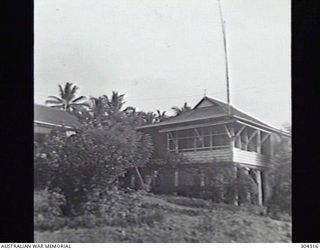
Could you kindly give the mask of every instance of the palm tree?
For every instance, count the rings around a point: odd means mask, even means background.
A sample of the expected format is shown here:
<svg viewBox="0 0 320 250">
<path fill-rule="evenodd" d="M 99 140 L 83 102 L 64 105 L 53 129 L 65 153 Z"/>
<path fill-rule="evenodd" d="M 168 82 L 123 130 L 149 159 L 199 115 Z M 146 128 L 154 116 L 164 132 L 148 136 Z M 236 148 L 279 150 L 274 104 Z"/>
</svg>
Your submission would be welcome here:
<svg viewBox="0 0 320 250">
<path fill-rule="evenodd" d="M 154 123 L 156 118 L 156 114 L 153 112 L 149 112 L 139 111 L 138 113 L 137 111 L 137 116 L 139 116 L 142 121 L 142 124 L 150 124 Z"/>
<path fill-rule="evenodd" d="M 107 113 L 110 115 L 119 114 L 125 103 L 124 100 L 124 94 L 120 95 L 119 96 L 118 92 L 113 91 L 112 94 L 111 98 L 110 98 L 106 95 L 102 96 L 106 99 L 106 103 L 108 108 Z"/>
<path fill-rule="evenodd" d="M 127 107 L 122 111 L 126 114 L 129 115 L 136 115 L 137 113 L 136 108 L 131 106 Z"/>
<path fill-rule="evenodd" d="M 101 96 L 97 98 L 95 97 L 90 97 L 90 111 L 95 118 L 97 117 L 106 115 L 106 101 L 104 97 L 105 96 Z"/>
<path fill-rule="evenodd" d="M 183 106 L 181 108 L 177 107 L 172 107 L 172 111 L 173 109 L 175 113 L 175 116 L 177 116 L 192 109 L 190 106 L 189 107 L 186 101 Z"/>
<path fill-rule="evenodd" d="M 168 118 L 166 114 L 165 115 L 166 111 L 161 112 L 160 110 L 157 110 L 157 116 L 155 117 L 155 121 L 157 122 L 161 122 Z"/>
<path fill-rule="evenodd" d="M 145 123 L 148 124 L 154 123 L 156 118 L 156 114 L 152 112 L 146 112 L 148 113 L 144 113 L 143 118 Z"/>
<path fill-rule="evenodd" d="M 59 84 L 59 96 L 48 96 L 49 100 L 46 100 L 46 104 L 50 104 L 50 107 L 55 108 L 61 109 L 65 111 L 71 111 L 75 110 L 76 107 L 86 107 L 89 105 L 86 103 L 82 102 L 80 102 L 85 100 L 86 98 L 87 97 L 83 96 L 76 97 L 76 93 L 78 89 L 78 87 L 77 86 L 72 84 L 68 82 L 63 86 Z"/>
</svg>

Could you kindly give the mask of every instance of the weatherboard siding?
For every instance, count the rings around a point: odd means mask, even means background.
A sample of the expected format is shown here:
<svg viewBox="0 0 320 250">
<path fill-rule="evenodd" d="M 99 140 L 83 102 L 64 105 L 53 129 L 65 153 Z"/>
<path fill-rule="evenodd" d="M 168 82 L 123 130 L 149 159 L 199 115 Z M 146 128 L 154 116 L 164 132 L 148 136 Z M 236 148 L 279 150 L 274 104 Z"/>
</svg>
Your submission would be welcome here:
<svg viewBox="0 0 320 250">
<path fill-rule="evenodd" d="M 233 151 L 233 161 L 239 163 L 254 165 L 259 166 L 267 166 L 268 164 L 268 157 L 264 155 L 259 154 L 255 152 L 250 152 L 238 149 L 239 148 L 234 148 Z"/>
<path fill-rule="evenodd" d="M 182 153 L 185 157 L 189 159 L 190 162 L 195 163 L 207 163 L 215 161 L 219 162 L 224 161 L 232 161 L 232 151 L 228 148 L 226 149 L 222 149 L 206 151 L 186 152 Z"/>
</svg>

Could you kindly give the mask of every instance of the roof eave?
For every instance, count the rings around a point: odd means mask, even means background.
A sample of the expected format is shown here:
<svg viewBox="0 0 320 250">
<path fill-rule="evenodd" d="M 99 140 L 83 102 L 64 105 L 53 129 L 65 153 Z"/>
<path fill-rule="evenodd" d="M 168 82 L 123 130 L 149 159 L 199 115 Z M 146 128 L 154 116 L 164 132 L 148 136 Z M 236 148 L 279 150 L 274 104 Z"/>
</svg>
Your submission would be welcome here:
<svg viewBox="0 0 320 250">
<path fill-rule="evenodd" d="M 58 128 L 64 127 L 68 129 L 74 129 L 77 127 L 75 126 L 70 126 L 58 124 L 51 123 L 40 121 L 34 121 L 34 123 L 41 125 L 43 125 L 49 127 L 60 127 Z"/>
<path fill-rule="evenodd" d="M 184 121 L 180 121 L 171 123 L 163 123 L 163 125 L 160 121 L 160 123 L 151 124 L 138 127 L 137 128 L 137 129 L 152 128 L 156 127 L 165 126 L 176 125 L 185 123 L 190 122 L 200 121 L 209 119 L 216 118 L 226 117 L 229 115 L 222 114 L 224 115 L 219 115 L 208 117 L 203 118 L 199 119 L 193 119 Z"/>
<path fill-rule="evenodd" d="M 291 137 L 291 134 L 288 133 L 279 129 L 273 127 L 269 125 L 266 126 L 250 120 L 240 117 L 236 115 L 231 115 L 234 117 L 239 120 L 244 121 L 244 122 L 252 124 L 259 127 L 263 128 L 267 130 L 269 130 L 273 132 L 279 133 L 286 136 Z"/>
</svg>

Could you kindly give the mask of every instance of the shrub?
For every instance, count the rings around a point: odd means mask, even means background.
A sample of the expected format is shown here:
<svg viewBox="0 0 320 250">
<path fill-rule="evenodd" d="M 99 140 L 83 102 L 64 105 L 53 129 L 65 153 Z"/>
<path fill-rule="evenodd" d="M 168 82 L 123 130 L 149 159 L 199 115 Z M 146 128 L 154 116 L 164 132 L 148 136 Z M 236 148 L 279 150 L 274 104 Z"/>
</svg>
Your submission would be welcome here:
<svg viewBox="0 0 320 250">
<path fill-rule="evenodd" d="M 76 216 L 80 214 L 86 201 L 88 201 L 92 192 L 101 192 L 105 189 L 117 186 L 118 177 L 125 174 L 128 169 L 138 166 L 143 167 L 147 162 L 151 156 L 152 148 L 151 140 L 149 136 L 135 131 L 132 127 L 122 124 L 110 121 L 109 128 L 93 128 L 85 126 L 74 135 L 70 136 L 66 135 L 65 131 L 55 131 L 55 135 L 51 135 L 47 137 L 44 143 L 36 145 L 35 152 L 35 176 L 45 176 L 40 186 L 46 186 L 50 190 L 56 190 L 65 196 L 66 201 L 63 205 L 63 214 L 67 216 Z"/>
<path fill-rule="evenodd" d="M 275 151 L 276 153 L 271 167 L 271 171 L 268 172 L 269 176 L 269 187 L 271 190 L 271 194 L 267 202 L 268 213 L 274 217 L 284 217 L 280 214 L 286 213 L 291 216 L 291 195 L 292 197 L 291 188 L 291 139 L 282 137 L 275 146 Z"/>
<path fill-rule="evenodd" d="M 62 212 L 60 208 L 65 201 L 63 197 L 59 193 L 55 192 L 50 192 L 47 190 L 44 190 L 35 192 L 34 197 L 34 228 L 37 230 L 55 230 L 64 226 L 66 222 L 62 216 Z"/>
<path fill-rule="evenodd" d="M 111 191 L 107 191 L 102 195 L 99 193 L 95 193 L 90 196 L 90 200 L 85 203 L 83 213 L 72 217 L 64 217 L 59 207 L 63 201 L 62 197 L 57 193 L 51 193 L 46 190 L 35 193 L 34 212 L 35 229 L 40 231 L 47 230 L 56 230 L 64 227 L 73 228 L 93 228 L 101 226 L 129 227 L 136 225 L 146 225 L 150 226 L 163 222 L 165 218 L 160 208 L 154 208 L 152 209 L 144 207 L 142 203 L 142 195 L 138 192 L 126 192 L 121 190 Z"/>
<path fill-rule="evenodd" d="M 140 192 L 131 191 L 129 190 L 125 191 L 119 190 L 114 191 L 107 191 L 102 195 L 97 193 L 92 195 L 90 201 L 86 203 L 86 208 L 87 214 L 91 214 L 99 218 L 103 218 L 104 223 L 108 225 L 115 226 L 119 226 L 126 227 L 131 225 L 140 224 L 145 224 L 152 225 L 155 221 L 160 222 L 164 220 L 164 218 L 158 209 L 146 209 L 143 205 L 142 196 Z"/>
</svg>

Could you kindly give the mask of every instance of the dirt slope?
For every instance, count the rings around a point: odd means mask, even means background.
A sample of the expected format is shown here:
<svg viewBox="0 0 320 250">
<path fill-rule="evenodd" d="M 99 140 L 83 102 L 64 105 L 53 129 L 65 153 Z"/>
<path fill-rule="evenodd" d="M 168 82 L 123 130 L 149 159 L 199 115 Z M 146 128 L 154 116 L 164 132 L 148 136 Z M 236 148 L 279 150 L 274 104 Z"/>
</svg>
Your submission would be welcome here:
<svg viewBox="0 0 320 250">
<path fill-rule="evenodd" d="M 200 202 L 185 198 L 163 196 L 147 195 L 143 197 L 143 205 L 146 211 L 156 210 L 161 212 L 164 218 L 160 221 L 155 221 L 151 224 L 131 226 L 106 226 L 91 228 L 82 228 L 74 229 L 66 228 L 53 232 L 35 232 L 35 242 L 291 242 L 291 223 L 287 222 L 274 220 L 268 217 L 258 215 L 244 210 L 234 206 L 217 204 L 213 205 L 205 201 Z"/>
</svg>

